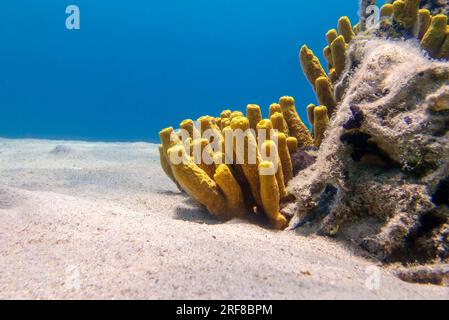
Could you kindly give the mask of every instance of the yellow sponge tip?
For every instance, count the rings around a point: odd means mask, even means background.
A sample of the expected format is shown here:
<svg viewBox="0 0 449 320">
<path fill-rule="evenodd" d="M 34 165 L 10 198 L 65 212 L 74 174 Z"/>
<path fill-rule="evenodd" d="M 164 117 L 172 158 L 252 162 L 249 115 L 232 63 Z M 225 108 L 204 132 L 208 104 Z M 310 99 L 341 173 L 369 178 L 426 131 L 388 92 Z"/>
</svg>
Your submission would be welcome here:
<svg viewBox="0 0 449 320">
<path fill-rule="evenodd" d="M 167 151 L 168 159 L 174 159 L 175 156 L 179 158 L 180 159 L 185 159 L 187 156 L 186 152 L 183 146 L 181 145 L 177 145 L 172 147 Z"/>
<path fill-rule="evenodd" d="M 346 43 L 350 43 L 353 38 L 355 35 L 353 31 L 352 26 L 350 20 L 347 16 L 344 16 L 340 18 L 338 22 L 338 28 L 340 33 L 344 38 L 346 42 Z"/>
<path fill-rule="evenodd" d="M 235 118 L 242 117 L 245 115 L 241 112 L 239 111 L 235 111 L 231 113 L 230 118 L 231 120 Z"/>
<path fill-rule="evenodd" d="M 261 162 L 259 166 L 259 171 L 264 170 L 265 175 L 272 175 L 270 174 L 274 175 L 275 173 L 275 168 L 273 163 L 269 161 L 263 161 L 265 162 Z"/>
<path fill-rule="evenodd" d="M 287 140 L 287 145 L 290 152 L 292 154 L 297 152 L 299 147 L 297 139 L 293 137 L 288 137 Z"/>
<path fill-rule="evenodd" d="M 228 166 L 221 164 L 222 165 L 218 165 L 215 172 L 215 175 L 221 175 L 225 174 L 229 172 L 229 170 Z M 223 161 L 223 154 L 216 154 L 214 158 L 214 160 L 216 156 L 217 160 Z"/>
<path fill-rule="evenodd" d="M 286 136 L 284 133 L 278 133 L 277 136 L 279 142 L 286 142 L 287 137 Z"/>
<path fill-rule="evenodd" d="M 438 14 L 432 18 L 432 22 L 431 23 L 433 27 L 441 28 L 442 29 L 446 28 L 448 21 L 448 16 L 447 16 L 443 14 Z"/>
<path fill-rule="evenodd" d="M 291 107 L 295 105 L 295 101 L 293 97 L 287 96 L 285 96 L 280 98 L 280 104 L 281 108 Z"/>
<path fill-rule="evenodd" d="M 282 113 L 282 110 L 280 104 L 276 103 L 274 103 L 270 105 L 269 110 L 270 116 L 274 115 L 276 113 Z"/>
<path fill-rule="evenodd" d="M 249 121 L 248 118 L 242 116 L 238 116 L 238 117 L 233 118 L 231 122 L 231 128 L 234 130 L 240 129 L 244 131 L 248 130 L 250 127 Z"/>
<path fill-rule="evenodd" d="M 394 9 L 393 4 L 386 4 L 381 7 L 380 14 L 381 17 L 391 17 L 393 15 Z"/>
<path fill-rule="evenodd" d="M 326 34 L 326 39 L 329 45 L 338 37 L 338 32 L 334 29 L 329 30 Z"/>
<path fill-rule="evenodd" d="M 259 112 L 261 109 L 259 105 L 254 104 L 251 104 L 247 105 L 247 111 L 250 112 Z"/>
<path fill-rule="evenodd" d="M 222 119 L 230 118 L 232 111 L 230 110 L 225 110 L 223 111 L 222 111 L 220 115 Z"/>
<path fill-rule="evenodd" d="M 272 129 L 273 127 L 271 121 L 267 119 L 264 119 L 260 121 L 257 126 L 258 129 Z"/>
<path fill-rule="evenodd" d="M 174 131 L 173 127 L 170 127 L 166 128 L 160 131 L 159 134 L 161 136 L 171 135 Z"/>
<path fill-rule="evenodd" d="M 327 117 L 327 108 L 324 106 L 316 106 L 314 109 L 314 116 L 317 120 L 318 117 L 318 119 L 322 117 Z"/>
<path fill-rule="evenodd" d="M 275 112 L 275 113 L 271 115 L 270 119 L 273 124 L 273 122 L 284 121 L 284 118 L 282 113 L 280 112 Z"/>
<path fill-rule="evenodd" d="M 180 125 L 181 126 L 189 126 L 194 125 L 194 121 L 190 119 L 185 119 L 187 120 L 183 120 Z"/>
</svg>

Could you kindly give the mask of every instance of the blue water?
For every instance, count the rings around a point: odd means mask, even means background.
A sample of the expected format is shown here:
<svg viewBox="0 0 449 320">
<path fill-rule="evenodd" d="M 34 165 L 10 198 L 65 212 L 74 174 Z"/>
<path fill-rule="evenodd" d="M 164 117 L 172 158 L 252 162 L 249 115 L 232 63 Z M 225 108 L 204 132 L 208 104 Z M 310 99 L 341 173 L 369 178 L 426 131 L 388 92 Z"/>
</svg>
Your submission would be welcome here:
<svg viewBox="0 0 449 320">
<path fill-rule="evenodd" d="M 302 75 L 298 60 L 298 49 L 305 43 L 321 56 L 326 30 L 336 27 L 339 16 L 348 15 L 354 23 L 357 19 L 358 0 L 325 0 L 315 1 L 293 0 L 133 0 L 125 1 L 85 0 L 58 1 L 52 0 L 23 0 L 19 1 L 3 1 L 0 11 L 0 136 L 111 141 L 156 141 L 159 130 L 163 127 L 178 124 L 183 118 L 196 118 L 204 114 L 218 114 L 224 107 L 244 110 L 247 103 L 260 104 L 265 110 L 282 95 L 293 95 L 304 118 L 306 105 L 316 101 L 310 86 Z M 81 29 L 68 31 L 65 26 L 65 9 L 68 4 L 77 4 L 81 12 Z"/>
</svg>

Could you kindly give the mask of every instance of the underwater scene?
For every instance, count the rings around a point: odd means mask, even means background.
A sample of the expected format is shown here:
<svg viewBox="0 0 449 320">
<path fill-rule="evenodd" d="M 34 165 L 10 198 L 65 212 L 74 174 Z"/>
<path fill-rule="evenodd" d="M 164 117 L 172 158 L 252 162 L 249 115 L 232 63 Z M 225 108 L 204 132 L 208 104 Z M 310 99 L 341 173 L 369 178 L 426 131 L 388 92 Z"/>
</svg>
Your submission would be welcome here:
<svg viewBox="0 0 449 320">
<path fill-rule="evenodd" d="M 43 1 L 8 2 L 1 9 L 0 111 L 0 300 L 140 300 L 247 301 L 245 305 L 226 307 L 221 315 L 277 315 L 273 300 L 449 300 L 449 8 L 448 0 L 368 0 L 278 1 L 194 0 L 112 2 L 76 0 L 72 3 Z M 180 304 L 172 306 L 174 315 L 209 317 L 220 311 Z M 266 305 L 250 305 L 255 301 L 266 301 Z"/>
</svg>

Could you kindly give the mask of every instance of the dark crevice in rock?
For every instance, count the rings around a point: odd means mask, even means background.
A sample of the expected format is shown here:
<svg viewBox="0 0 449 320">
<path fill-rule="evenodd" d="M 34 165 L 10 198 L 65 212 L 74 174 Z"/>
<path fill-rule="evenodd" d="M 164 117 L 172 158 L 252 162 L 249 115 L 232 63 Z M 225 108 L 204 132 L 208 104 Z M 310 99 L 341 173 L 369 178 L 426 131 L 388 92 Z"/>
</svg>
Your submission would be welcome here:
<svg viewBox="0 0 449 320">
<path fill-rule="evenodd" d="M 352 115 L 350 119 L 343 125 L 343 128 L 347 130 L 354 129 L 360 129 L 365 119 L 363 112 L 359 107 L 355 105 L 351 105 L 350 108 Z"/>
<path fill-rule="evenodd" d="M 417 262 L 421 264 L 431 262 L 437 255 L 437 245 L 433 244 L 433 236 L 436 231 L 447 222 L 447 218 L 441 215 L 438 210 L 433 210 L 421 216 L 419 220 L 419 225 L 416 229 L 412 230 L 405 240 L 404 245 L 393 252 L 386 262 L 394 263 L 395 262 L 399 262 L 405 265 L 408 264 Z"/>
<path fill-rule="evenodd" d="M 372 166 L 380 166 L 385 168 L 383 169 L 392 169 L 397 168 L 400 166 L 392 160 L 383 150 L 381 150 L 375 142 L 371 140 L 371 136 L 367 134 L 360 132 L 351 132 L 341 135 L 341 141 L 351 146 L 352 150 L 351 157 L 353 161 L 361 163 L 365 165 Z"/>
<path fill-rule="evenodd" d="M 448 176 L 440 182 L 435 193 L 432 197 L 432 202 L 439 206 L 445 205 L 449 205 L 449 176 Z"/>
<path fill-rule="evenodd" d="M 327 185 L 321 193 L 317 199 L 317 204 L 316 208 L 311 211 L 311 212 L 307 214 L 305 218 L 300 220 L 296 226 L 295 224 L 295 228 L 301 227 L 308 223 L 323 219 L 324 217 L 328 216 L 331 212 L 338 192 L 337 188 L 331 185 Z"/>
<path fill-rule="evenodd" d="M 435 120 L 431 128 L 433 137 L 444 137 L 449 131 L 449 120 L 447 119 L 443 120 L 445 121 L 437 121 Z"/>
</svg>

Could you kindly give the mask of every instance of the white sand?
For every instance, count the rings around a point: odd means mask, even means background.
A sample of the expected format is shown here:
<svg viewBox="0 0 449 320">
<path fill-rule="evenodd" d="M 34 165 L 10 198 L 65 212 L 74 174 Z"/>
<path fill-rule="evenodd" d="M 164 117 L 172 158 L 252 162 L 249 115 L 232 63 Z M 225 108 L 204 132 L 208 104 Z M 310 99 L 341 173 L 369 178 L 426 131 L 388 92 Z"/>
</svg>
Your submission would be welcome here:
<svg viewBox="0 0 449 320">
<path fill-rule="evenodd" d="M 221 224 L 211 218 L 186 197 L 178 193 L 159 168 L 156 146 L 148 144 L 100 143 L 0 139 L 0 298 L 65 299 L 81 298 L 86 299 L 247 299 L 392 299 L 449 299 L 449 288 L 405 283 L 393 276 L 391 270 L 380 268 L 379 289 L 366 286 L 368 276 L 376 262 L 365 259 L 342 243 L 314 236 L 305 237 L 293 231 L 275 232 L 240 221 Z"/>
</svg>

